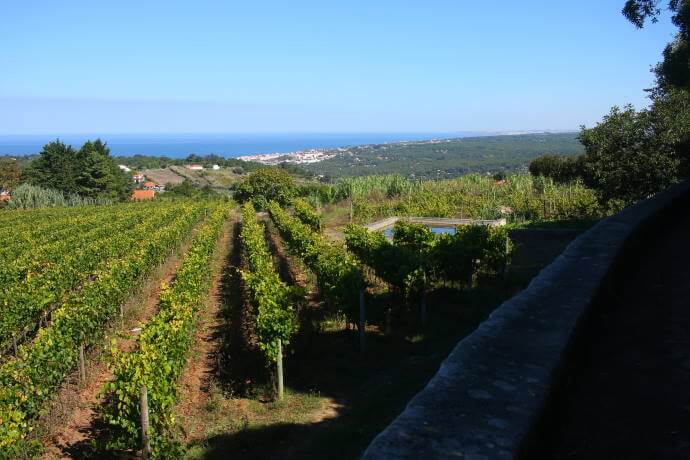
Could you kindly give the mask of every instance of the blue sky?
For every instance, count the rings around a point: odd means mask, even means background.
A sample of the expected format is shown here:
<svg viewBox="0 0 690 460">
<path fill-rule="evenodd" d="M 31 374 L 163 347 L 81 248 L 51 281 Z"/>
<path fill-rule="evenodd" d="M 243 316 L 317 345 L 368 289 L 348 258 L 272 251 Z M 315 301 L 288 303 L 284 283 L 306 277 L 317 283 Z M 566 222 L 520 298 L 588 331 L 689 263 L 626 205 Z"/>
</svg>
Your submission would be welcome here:
<svg viewBox="0 0 690 460">
<path fill-rule="evenodd" d="M 646 105 L 645 89 L 654 83 L 649 67 L 659 61 L 664 45 L 672 38 L 674 30 L 668 19 L 638 31 L 620 15 L 624 0 L 534 1 L 397 0 L 337 1 L 115 1 L 109 2 L 21 0 L 0 3 L 0 134 L 271 132 L 434 132 L 575 129 L 581 124 L 591 125 L 616 104 Z"/>
</svg>

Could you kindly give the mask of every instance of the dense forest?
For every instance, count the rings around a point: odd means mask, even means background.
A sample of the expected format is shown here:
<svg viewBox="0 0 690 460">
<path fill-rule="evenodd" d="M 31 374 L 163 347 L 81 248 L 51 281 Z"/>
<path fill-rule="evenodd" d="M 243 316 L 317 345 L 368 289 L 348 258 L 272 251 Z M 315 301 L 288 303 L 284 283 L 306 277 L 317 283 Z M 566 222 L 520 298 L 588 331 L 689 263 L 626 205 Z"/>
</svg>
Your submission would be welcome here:
<svg viewBox="0 0 690 460">
<path fill-rule="evenodd" d="M 567 155 L 582 154 L 584 150 L 575 133 L 532 134 L 489 136 L 432 141 L 408 142 L 361 146 L 348 148 L 342 151 L 335 157 L 321 162 L 305 165 L 306 169 L 329 178 L 386 174 L 400 174 L 416 178 L 450 178 L 473 172 L 482 173 L 488 172 L 524 170 L 534 158 L 546 154 L 560 154 Z"/>
</svg>

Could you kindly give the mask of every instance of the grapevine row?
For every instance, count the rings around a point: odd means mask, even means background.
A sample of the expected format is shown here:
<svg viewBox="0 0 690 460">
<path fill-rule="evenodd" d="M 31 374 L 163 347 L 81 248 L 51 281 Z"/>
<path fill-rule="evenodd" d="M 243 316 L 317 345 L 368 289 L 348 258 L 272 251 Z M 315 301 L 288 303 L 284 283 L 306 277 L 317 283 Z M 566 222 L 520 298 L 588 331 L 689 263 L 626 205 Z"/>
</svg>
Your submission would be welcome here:
<svg viewBox="0 0 690 460">
<path fill-rule="evenodd" d="M 272 219 L 291 252 L 303 260 L 307 267 L 316 274 L 319 287 L 322 294 L 329 304 L 340 309 L 351 318 L 355 318 L 359 300 L 359 292 L 364 286 L 361 272 L 352 256 L 347 253 L 343 248 L 331 243 L 298 219 L 290 215 L 275 202 L 270 202 L 268 208 Z"/>
<path fill-rule="evenodd" d="M 317 232 L 321 231 L 323 226 L 322 223 L 321 218 L 311 205 L 301 198 L 297 198 L 292 201 L 293 208 L 296 216 L 304 223 Z"/>
<path fill-rule="evenodd" d="M 140 240 L 125 257 L 112 260 L 97 273 L 94 281 L 85 285 L 82 290 L 69 296 L 55 313 L 53 320 L 49 327 L 42 329 L 32 343 L 19 347 L 18 357 L 10 360 L 0 367 L 0 457 L 12 458 L 21 448 L 32 428 L 33 421 L 39 414 L 43 406 L 63 380 L 74 368 L 78 359 L 79 345 L 91 343 L 101 338 L 106 325 L 118 312 L 120 303 L 124 302 L 138 282 L 169 255 L 171 249 L 177 247 L 192 228 L 205 207 L 201 205 L 184 204 L 177 220 L 151 234 L 140 234 Z"/>
<path fill-rule="evenodd" d="M 281 280 L 274 267 L 272 257 L 265 240 L 264 227 L 257 222 L 255 210 L 251 203 L 245 203 L 242 208 L 242 226 L 240 236 L 242 247 L 243 268 L 241 274 L 245 292 L 256 317 L 255 332 L 258 340 L 259 346 L 267 360 L 267 364 L 275 362 L 278 354 L 278 340 L 285 344 L 289 343 L 292 335 L 297 331 L 296 313 L 290 304 L 290 288 Z"/>
<path fill-rule="evenodd" d="M 135 225 L 139 220 L 139 215 L 127 219 L 119 220 L 110 228 L 111 232 L 105 239 L 95 240 L 73 254 L 70 248 L 64 248 L 63 252 L 54 253 L 48 261 L 43 261 L 52 265 L 51 269 L 33 276 L 28 276 L 23 280 L 13 285 L 10 280 L 3 280 L 9 285 L 0 296 L 0 301 L 3 306 L 0 318 L 0 344 L 6 343 L 12 335 L 30 323 L 50 305 L 56 303 L 79 283 L 85 280 L 99 269 L 126 252 L 145 235 L 157 228 L 173 220 L 181 211 L 173 208 L 150 214 L 141 225 Z"/>
<path fill-rule="evenodd" d="M 346 247 L 366 265 L 370 266 L 381 279 L 403 290 L 407 294 L 421 289 L 427 281 L 444 279 L 466 282 L 478 273 L 497 273 L 507 264 L 511 249 L 511 244 L 505 227 L 471 226 L 458 226 L 454 234 L 435 235 L 430 229 L 420 225 L 400 221 L 395 224 L 393 242 L 389 241 L 382 233 L 370 231 L 358 225 L 350 225 L 345 229 Z"/>
<path fill-rule="evenodd" d="M 94 227 L 103 221 L 104 216 L 112 216 L 113 211 L 111 207 L 93 208 L 98 211 L 76 216 L 71 215 L 65 216 L 57 216 L 49 221 L 42 223 L 35 220 L 31 215 L 23 215 L 24 219 L 15 224 L 10 224 L 0 233 L 0 237 L 5 243 L 0 250 L 0 262 L 5 263 L 24 254 L 30 253 L 41 247 L 63 239 L 77 236 L 82 232 Z M 137 212 L 137 207 L 121 206 L 121 212 Z"/>
<path fill-rule="evenodd" d="M 117 354 L 113 380 L 106 385 L 105 392 L 110 396 L 105 411 L 105 420 L 119 432 L 117 447 L 137 447 L 140 438 L 139 425 L 140 410 L 138 397 L 141 387 L 147 388 L 152 446 L 155 452 L 161 447 L 173 422 L 173 408 L 178 395 L 176 383 L 185 365 L 190 347 L 194 341 L 195 315 L 202 307 L 210 285 L 213 256 L 222 227 L 228 216 L 228 207 L 222 203 L 215 206 L 194 237 L 172 284 L 164 287 L 160 297 L 159 312 L 146 324 L 141 333 L 137 350 L 131 353 L 123 352 Z"/>
</svg>

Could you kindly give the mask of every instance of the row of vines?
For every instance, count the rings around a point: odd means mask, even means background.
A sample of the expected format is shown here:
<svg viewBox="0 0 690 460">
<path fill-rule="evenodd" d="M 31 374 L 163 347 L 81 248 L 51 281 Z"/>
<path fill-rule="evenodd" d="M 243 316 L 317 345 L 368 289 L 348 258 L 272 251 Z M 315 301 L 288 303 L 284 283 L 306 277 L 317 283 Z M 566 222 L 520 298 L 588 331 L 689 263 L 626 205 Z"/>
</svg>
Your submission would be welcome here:
<svg viewBox="0 0 690 460">
<path fill-rule="evenodd" d="M 333 307 L 339 309 L 350 319 L 356 318 L 356 314 L 359 303 L 359 292 L 364 286 L 362 273 L 353 257 L 343 248 L 329 241 L 311 227 L 296 217 L 290 215 L 275 202 L 271 202 L 268 206 L 268 210 L 273 221 L 279 232 L 292 254 L 303 260 L 306 265 L 316 276 L 320 291 L 327 303 Z"/>
<path fill-rule="evenodd" d="M 190 232 L 206 209 L 205 203 L 177 202 L 174 207 L 161 207 L 159 212 L 143 206 L 133 206 L 145 215 L 155 213 L 153 218 L 142 216 L 140 225 L 135 225 L 132 231 L 118 231 L 112 227 L 112 235 L 99 240 L 101 259 L 86 248 L 75 256 L 75 273 L 89 274 L 85 277 L 78 275 L 79 289 L 64 288 L 54 300 L 57 304 L 51 323 L 39 330 L 34 340 L 18 347 L 17 354 L 0 365 L 0 457 L 12 458 L 25 449 L 34 422 L 53 393 L 78 363 L 80 347 L 95 343 L 102 339 L 106 325 L 119 313 L 119 307 L 148 273 L 168 256 Z M 106 206 L 100 209 L 114 221 L 121 219 L 122 208 Z M 9 220 L 25 216 L 30 220 L 34 214 L 17 211 L 10 213 Z M 44 303 L 39 298 L 36 304 L 28 298 L 25 303 L 38 311 Z M 39 212 L 36 216 L 52 216 L 54 211 Z M 19 283 L 31 282 L 31 277 L 20 277 Z M 81 261 L 89 267 L 79 272 Z M 14 318 L 12 324 L 21 325 L 21 320 Z M 71 210 L 65 210 L 68 216 L 73 215 Z M 45 273 L 56 271 L 49 267 Z M 44 292 L 51 292 L 47 284 Z M 8 311 L 4 311 L 3 316 L 10 316 Z M 10 305 L 15 299 L 7 298 Z M 12 311 L 17 315 L 21 315 L 20 311 Z"/>
<path fill-rule="evenodd" d="M 275 362 L 278 356 L 279 348 L 279 341 L 283 344 L 288 344 L 298 327 L 295 309 L 290 303 L 291 297 L 291 288 L 283 282 L 274 267 L 273 260 L 265 239 L 263 226 L 257 222 L 255 210 L 251 203 L 244 203 L 242 210 L 242 226 L 240 237 L 242 248 L 242 265 L 241 276 L 247 301 L 252 308 L 253 314 L 256 319 L 255 330 L 259 346 L 266 359 L 266 365 Z"/>
<path fill-rule="evenodd" d="M 440 280 L 459 281 L 471 285 L 473 278 L 480 274 L 496 274 L 502 271 L 508 262 L 512 248 L 506 227 L 493 227 L 480 225 L 458 226 L 454 233 L 435 234 L 425 226 L 398 220 L 394 227 L 393 240 L 389 241 L 382 233 L 370 231 L 361 226 L 351 225 L 346 228 L 345 236 L 348 249 L 357 256 L 360 261 L 374 270 L 377 276 L 409 296 L 424 290 L 428 284 Z"/>
<path fill-rule="evenodd" d="M 142 387 L 147 389 L 150 418 L 150 439 L 154 453 L 164 450 L 169 454 L 170 448 L 166 443 L 175 420 L 173 410 L 179 393 L 176 383 L 184 368 L 190 347 L 193 343 L 196 313 L 202 308 L 210 285 L 213 258 L 219 235 L 229 213 L 227 205 L 220 203 L 214 206 L 194 237 L 172 284 L 164 287 L 160 297 L 159 312 L 147 322 L 141 333 L 136 351 L 130 352 L 117 352 L 114 358 L 114 378 L 104 387 L 104 393 L 108 395 L 104 409 L 104 420 L 115 429 L 116 435 L 111 442 L 111 447 L 124 448 L 137 448 L 140 438 L 140 415 L 139 394 Z"/>
</svg>

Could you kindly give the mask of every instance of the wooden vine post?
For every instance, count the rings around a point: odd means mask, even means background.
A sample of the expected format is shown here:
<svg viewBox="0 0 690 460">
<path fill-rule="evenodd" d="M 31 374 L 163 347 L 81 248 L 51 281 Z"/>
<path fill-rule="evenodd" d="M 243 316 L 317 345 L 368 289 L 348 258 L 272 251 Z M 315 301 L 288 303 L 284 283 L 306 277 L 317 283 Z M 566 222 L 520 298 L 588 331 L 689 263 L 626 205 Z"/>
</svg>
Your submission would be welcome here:
<svg viewBox="0 0 690 460">
<path fill-rule="evenodd" d="M 278 396 L 278 400 L 282 400 L 284 395 L 284 385 L 283 364 L 282 341 L 281 339 L 278 339 L 278 347 L 277 364 L 276 362 L 277 368 L 277 376 Z"/>
<path fill-rule="evenodd" d="M 359 333 L 360 351 L 365 353 L 366 347 L 366 340 L 365 327 L 366 323 L 365 310 L 365 304 L 364 289 L 360 289 L 359 296 Z"/>
<path fill-rule="evenodd" d="M 353 221 L 354 214 L 353 203 L 353 198 L 351 195 L 350 200 L 350 207 L 349 218 L 349 222 L 352 223 Z"/>
<path fill-rule="evenodd" d="M 141 436 L 143 457 L 146 459 L 150 457 L 151 449 L 149 431 L 149 416 L 148 403 L 147 388 L 143 386 L 140 390 L 140 406 L 141 428 Z"/>
<path fill-rule="evenodd" d="M 506 231 L 505 246 L 504 263 L 503 268 L 503 272 L 502 274 L 504 278 L 507 274 L 508 268 L 508 263 L 510 248 L 509 249 L 510 243 L 510 242 L 508 234 Z"/>
<path fill-rule="evenodd" d="M 84 344 L 81 344 L 79 348 L 79 366 L 80 380 L 82 384 L 85 384 L 86 380 L 85 360 L 84 351 Z"/>
<path fill-rule="evenodd" d="M 427 281 L 426 274 L 424 274 L 423 279 L 422 289 L 420 301 L 420 317 L 421 327 L 424 328 L 426 327 L 427 319 L 427 300 L 426 296 L 427 292 Z"/>
</svg>

